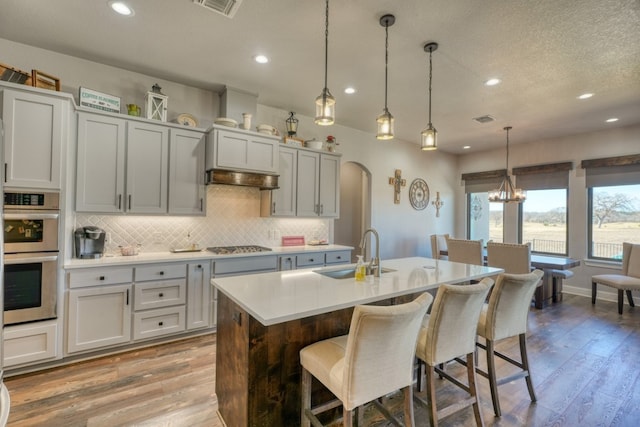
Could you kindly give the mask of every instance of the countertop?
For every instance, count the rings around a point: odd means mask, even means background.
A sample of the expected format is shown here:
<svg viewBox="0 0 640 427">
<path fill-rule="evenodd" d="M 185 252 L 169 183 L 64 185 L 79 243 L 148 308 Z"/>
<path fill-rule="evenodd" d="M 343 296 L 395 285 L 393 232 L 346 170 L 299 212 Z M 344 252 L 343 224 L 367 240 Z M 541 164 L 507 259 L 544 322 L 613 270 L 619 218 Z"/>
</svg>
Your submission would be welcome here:
<svg viewBox="0 0 640 427">
<path fill-rule="evenodd" d="M 117 266 L 139 264 L 148 264 L 166 262 L 193 261 L 204 260 L 238 258 L 275 255 L 284 255 L 298 253 L 305 253 L 328 252 L 347 250 L 353 250 L 353 247 L 340 245 L 331 244 L 329 245 L 320 245 L 316 246 L 308 245 L 303 246 L 271 247 L 272 251 L 246 253 L 217 255 L 206 250 L 198 252 L 184 252 L 180 253 L 164 252 L 152 252 L 148 253 L 142 252 L 138 255 L 132 256 L 108 255 L 98 259 L 76 259 L 66 260 L 63 267 L 65 269 L 74 269 L 96 267 Z"/>
<path fill-rule="evenodd" d="M 210 279 L 212 284 L 252 316 L 266 326 L 316 315 L 389 298 L 424 291 L 435 288 L 442 284 L 458 283 L 499 274 L 504 271 L 497 268 L 478 266 L 420 257 L 384 260 L 381 264 L 383 268 L 390 268 L 397 271 L 384 273 L 378 278 L 368 275 L 365 282 L 356 282 L 354 278 L 344 279 L 335 279 L 316 273 L 320 271 L 331 271 L 354 267 L 355 263 L 336 266 L 221 278 Z"/>
</svg>

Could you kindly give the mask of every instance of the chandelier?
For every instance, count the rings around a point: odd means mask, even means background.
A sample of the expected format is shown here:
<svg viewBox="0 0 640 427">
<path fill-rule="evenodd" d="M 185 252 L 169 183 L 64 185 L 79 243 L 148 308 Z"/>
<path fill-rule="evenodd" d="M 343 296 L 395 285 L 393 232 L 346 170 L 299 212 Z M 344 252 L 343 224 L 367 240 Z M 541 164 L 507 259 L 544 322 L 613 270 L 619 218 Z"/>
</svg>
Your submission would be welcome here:
<svg viewBox="0 0 640 427">
<path fill-rule="evenodd" d="M 489 202 L 499 202 L 504 203 L 515 202 L 520 203 L 525 201 L 526 197 L 526 192 L 523 190 L 515 187 L 509 174 L 509 169 L 508 165 L 509 157 L 509 132 L 513 127 L 508 126 L 503 129 L 507 132 L 506 149 L 506 172 L 499 188 L 489 192 Z"/>
</svg>

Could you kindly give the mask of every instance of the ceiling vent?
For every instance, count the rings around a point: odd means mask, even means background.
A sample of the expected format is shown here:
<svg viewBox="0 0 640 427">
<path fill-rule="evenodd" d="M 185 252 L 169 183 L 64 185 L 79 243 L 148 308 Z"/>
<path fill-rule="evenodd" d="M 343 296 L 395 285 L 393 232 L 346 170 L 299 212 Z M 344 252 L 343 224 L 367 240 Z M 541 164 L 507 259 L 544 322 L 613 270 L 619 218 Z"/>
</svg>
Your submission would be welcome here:
<svg viewBox="0 0 640 427">
<path fill-rule="evenodd" d="M 242 0 L 193 0 L 193 2 L 206 8 L 210 10 L 223 15 L 229 18 L 233 18 L 238 9 L 242 2 Z"/>
<path fill-rule="evenodd" d="M 483 124 L 495 121 L 495 118 L 489 115 L 484 115 L 486 116 L 482 116 L 471 119 L 479 123 Z"/>
</svg>

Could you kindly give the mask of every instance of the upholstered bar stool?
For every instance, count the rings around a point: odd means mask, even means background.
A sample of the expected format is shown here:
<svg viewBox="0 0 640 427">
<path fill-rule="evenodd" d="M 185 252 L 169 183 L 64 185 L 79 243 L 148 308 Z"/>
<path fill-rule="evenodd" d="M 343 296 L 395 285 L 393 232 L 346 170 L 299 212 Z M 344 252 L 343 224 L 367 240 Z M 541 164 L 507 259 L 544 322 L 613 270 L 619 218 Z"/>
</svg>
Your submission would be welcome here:
<svg viewBox="0 0 640 427">
<path fill-rule="evenodd" d="M 430 237 L 432 256 L 433 259 L 446 259 L 448 258 L 439 252 L 448 250 L 447 241 L 449 238 L 449 234 L 431 234 Z"/>
<path fill-rule="evenodd" d="M 596 303 L 597 284 L 603 284 L 617 289 L 618 295 L 618 313 L 622 314 L 623 310 L 624 296 L 625 290 L 630 307 L 635 307 L 632 295 L 632 290 L 640 290 L 640 244 L 635 244 L 624 242 L 623 247 L 622 274 L 608 274 L 592 276 L 592 304 Z"/>
<path fill-rule="evenodd" d="M 484 265 L 483 246 L 483 240 L 471 240 L 448 238 L 447 240 L 448 261 L 477 265 Z"/>
<path fill-rule="evenodd" d="M 519 244 L 501 243 L 489 241 L 487 244 L 487 265 L 491 267 L 495 267 L 504 269 L 506 273 L 523 274 L 531 272 L 531 259 L 530 246 L 527 244 Z"/>
<path fill-rule="evenodd" d="M 321 425 L 316 415 L 327 410 L 343 405 L 343 426 L 352 426 L 354 409 L 371 401 L 387 417 L 399 423 L 376 399 L 400 389 L 404 392 L 405 426 L 414 426 L 412 381 L 413 377 L 413 366 L 417 336 L 423 319 L 434 298 L 429 294 L 425 293 L 409 303 L 390 306 L 355 306 L 348 335 L 328 339 L 310 345 L 299 351 L 302 368 L 301 405 L 301 426 L 308 427 L 312 421 L 314 426 Z M 338 399 L 312 407 L 311 397 L 313 376 L 320 381 Z"/>
<path fill-rule="evenodd" d="M 485 344 L 477 343 L 478 347 L 486 350 L 487 366 L 487 372 L 476 369 L 479 374 L 489 379 L 491 393 L 495 416 L 501 416 L 501 412 L 497 386 L 521 378 L 525 378 L 531 400 L 535 403 L 536 397 L 531 378 L 526 347 L 526 341 L 527 321 L 531 299 L 536 287 L 544 273 L 540 269 L 527 274 L 501 274 L 497 279 L 488 303 L 484 305 L 477 325 L 477 335 L 485 339 Z M 514 336 L 519 336 L 520 352 L 520 362 L 495 350 L 495 342 Z M 500 379 L 496 377 L 495 355 L 521 369 L 515 374 Z"/>
<path fill-rule="evenodd" d="M 480 409 L 476 383 L 474 356 L 476 337 L 476 328 L 481 310 L 486 297 L 493 283 L 493 279 L 487 278 L 477 284 L 464 286 L 458 285 L 441 285 L 438 289 L 430 314 L 426 316 L 419 334 L 416 349 L 416 356 L 420 361 L 420 376 L 426 375 L 427 401 L 416 399 L 427 407 L 431 427 L 437 427 L 439 420 L 472 405 L 477 425 L 484 425 Z M 468 398 L 441 409 L 437 409 L 435 378 L 436 373 L 461 388 L 469 394 Z M 451 376 L 438 366 L 460 356 L 466 356 L 467 376 L 467 384 Z"/>
</svg>

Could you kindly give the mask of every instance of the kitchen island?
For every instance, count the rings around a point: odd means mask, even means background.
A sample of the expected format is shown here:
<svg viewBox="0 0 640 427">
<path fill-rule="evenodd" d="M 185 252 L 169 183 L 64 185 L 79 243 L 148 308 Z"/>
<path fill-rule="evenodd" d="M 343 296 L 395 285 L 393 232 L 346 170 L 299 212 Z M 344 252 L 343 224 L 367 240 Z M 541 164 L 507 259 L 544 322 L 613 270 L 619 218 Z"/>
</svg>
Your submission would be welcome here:
<svg viewBox="0 0 640 427">
<path fill-rule="evenodd" d="M 460 283 L 498 274 L 502 269 L 457 263 L 427 258 L 415 257 L 382 261 L 382 267 L 387 271 L 379 277 L 368 276 L 365 282 L 357 282 L 352 278 L 337 279 L 327 276 L 354 266 L 331 267 L 231 277 L 210 280 L 219 291 L 216 367 L 216 392 L 219 404 L 219 411 L 227 426 L 294 426 L 300 424 L 300 374 L 299 351 L 307 345 L 320 340 L 348 333 L 353 307 L 359 304 L 389 305 L 408 302 L 424 291 L 435 291 L 439 285 Z"/>
</svg>

